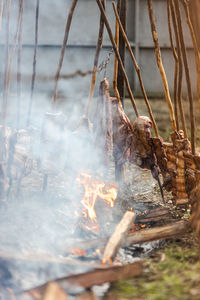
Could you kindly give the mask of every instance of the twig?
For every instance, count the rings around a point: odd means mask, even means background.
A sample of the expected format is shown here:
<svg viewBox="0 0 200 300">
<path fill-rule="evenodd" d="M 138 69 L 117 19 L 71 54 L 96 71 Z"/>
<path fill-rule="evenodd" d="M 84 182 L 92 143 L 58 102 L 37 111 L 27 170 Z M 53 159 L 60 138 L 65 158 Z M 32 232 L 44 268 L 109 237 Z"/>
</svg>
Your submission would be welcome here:
<svg viewBox="0 0 200 300">
<path fill-rule="evenodd" d="M 191 136 L 191 140 L 192 154 L 195 154 L 195 121 L 193 103 L 193 97 L 192 93 L 190 75 L 189 68 L 187 58 L 186 50 L 183 33 L 182 27 L 182 23 L 180 11 L 179 0 L 175 0 L 177 1 L 174 1 L 176 14 L 177 18 L 178 27 L 180 40 L 181 47 L 183 60 L 185 71 L 187 88 L 190 107 L 190 112 Z"/>
<path fill-rule="evenodd" d="M 158 129 L 154 118 L 153 115 L 150 104 L 148 100 L 146 92 L 144 86 L 141 74 L 140 69 L 137 63 L 134 55 L 129 42 L 126 34 L 121 23 L 116 7 L 114 2 L 112 2 L 113 7 L 115 14 L 117 20 L 123 37 L 125 41 L 132 60 L 137 73 L 139 79 L 140 85 L 144 98 L 145 102 L 147 106 L 148 111 L 154 127 L 156 135 L 159 136 Z"/>
<path fill-rule="evenodd" d="M 31 92 L 29 105 L 28 112 L 27 122 L 27 126 L 29 126 L 30 122 L 32 108 L 33 96 L 34 88 L 35 84 L 36 70 L 37 50 L 38 46 L 38 30 L 39 12 L 39 8 L 40 0 L 35 0 L 37 1 L 36 5 L 36 9 L 35 26 L 35 41 L 34 50 L 33 65 L 33 69 L 31 85 Z"/>
<path fill-rule="evenodd" d="M 78 1 L 79 0 L 73 0 L 68 16 L 65 30 L 63 43 L 62 46 L 59 62 L 55 77 L 54 82 L 54 93 L 53 100 L 55 103 L 57 96 L 57 89 L 58 81 L 63 62 L 65 51 L 68 39 L 70 29 L 73 15 L 76 5 Z"/>
<path fill-rule="evenodd" d="M 91 83 L 89 95 L 89 101 L 87 105 L 87 116 L 89 112 L 89 106 L 92 100 L 94 92 L 95 85 L 96 81 L 97 69 L 99 58 L 100 52 L 102 48 L 103 41 L 104 25 L 104 20 L 101 13 L 100 20 L 99 31 L 98 38 L 95 55 L 94 62 L 92 78 Z M 101 0 L 102 4 L 105 10 L 106 4 L 106 0 Z"/>
<path fill-rule="evenodd" d="M 177 51 L 178 59 L 178 90 L 177 92 L 178 102 L 181 118 L 182 126 L 184 133 L 185 138 L 187 138 L 188 137 L 187 132 L 185 117 L 182 100 L 182 88 L 183 70 L 181 54 L 181 49 L 179 36 L 177 22 L 175 12 L 174 4 L 172 0 L 170 0 L 170 6 L 172 17 L 172 19 L 174 30 L 176 42 Z"/>
<path fill-rule="evenodd" d="M 176 125 L 173 107 L 171 100 L 168 84 L 165 71 L 163 66 L 161 54 L 160 47 L 158 40 L 158 36 L 157 34 L 156 27 L 155 18 L 152 5 L 152 0 L 147 0 L 148 4 L 148 8 L 150 21 L 152 34 L 153 39 L 155 48 L 155 53 L 159 70 L 160 72 L 163 83 L 165 95 L 166 100 L 168 105 L 172 127 L 173 130 L 176 131 Z"/>
<path fill-rule="evenodd" d="M 113 36 L 108 20 L 106 16 L 105 11 L 100 1 L 101 0 L 96 0 L 99 7 L 102 13 L 107 30 L 109 36 L 112 44 L 113 46 L 113 48 L 118 59 L 119 64 L 122 71 L 129 95 L 136 115 L 138 117 L 139 115 L 135 101 L 134 97 L 131 90 L 128 78 L 122 61 L 118 50 L 115 42 Z"/>
<path fill-rule="evenodd" d="M 167 0 L 167 7 L 168 25 L 169 35 L 171 47 L 175 63 L 174 78 L 174 107 L 175 115 L 177 130 L 179 130 L 179 124 L 178 107 L 178 97 L 177 93 L 178 75 L 178 67 L 179 65 L 178 56 L 174 45 L 172 33 L 171 18 L 170 4 L 169 0 Z"/>
<path fill-rule="evenodd" d="M 197 40 L 195 34 L 193 26 L 191 21 L 190 14 L 189 10 L 188 3 L 186 0 L 182 0 L 185 11 L 186 17 L 188 19 L 186 19 L 190 32 L 192 39 L 195 56 L 196 63 L 197 77 L 197 90 L 198 96 L 199 110 L 200 108 L 200 56 L 198 48 Z"/>
</svg>

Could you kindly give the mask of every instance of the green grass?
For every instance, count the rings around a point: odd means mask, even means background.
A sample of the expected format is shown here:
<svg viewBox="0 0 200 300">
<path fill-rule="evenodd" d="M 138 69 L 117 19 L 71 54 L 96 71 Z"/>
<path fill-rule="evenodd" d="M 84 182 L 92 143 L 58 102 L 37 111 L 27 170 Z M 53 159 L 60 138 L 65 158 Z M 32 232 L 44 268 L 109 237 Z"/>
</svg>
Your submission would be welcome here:
<svg viewBox="0 0 200 300">
<path fill-rule="evenodd" d="M 109 293 L 114 296 L 114 299 L 127 299 L 162 300 L 177 300 L 200 299 L 200 251 L 199 246 L 195 238 L 189 235 L 183 239 L 171 242 L 168 242 L 164 249 L 152 257 L 145 260 L 143 275 L 138 278 L 118 282 L 113 285 Z"/>
</svg>

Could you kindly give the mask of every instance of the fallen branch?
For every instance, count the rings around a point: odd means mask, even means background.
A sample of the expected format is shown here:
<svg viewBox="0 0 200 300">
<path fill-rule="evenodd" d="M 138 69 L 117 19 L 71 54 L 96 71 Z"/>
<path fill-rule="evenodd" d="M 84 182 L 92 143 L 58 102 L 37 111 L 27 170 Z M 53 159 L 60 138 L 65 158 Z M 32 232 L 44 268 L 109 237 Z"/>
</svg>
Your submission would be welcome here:
<svg viewBox="0 0 200 300">
<path fill-rule="evenodd" d="M 134 212 L 128 211 L 127 211 L 120 222 L 116 227 L 115 231 L 114 232 L 110 238 L 105 248 L 104 255 L 103 253 L 102 261 L 105 263 L 111 259 L 113 259 L 115 256 L 121 245 L 123 241 L 126 237 L 131 226 L 134 222 L 136 215 Z"/>
<path fill-rule="evenodd" d="M 80 286 L 84 288 L 88 288 L 97 285 L 101 285 L 107 282 L 114 282 L 116 281 L 134 277 L 141 275 L 142 271 L 142 262 L 134 262 L 136 263 L 129 264 L 122 266 L 109 266 L 105 269 L 98 269 L 88 272 L 81 274 L 73 275 L 58 279 L 53 282 L 57 283 L 62 289 L 66 290 L 72 290 L 73 285 L 74 288 Z M 49 283 L 48 283 L 30 290 L 24 292 L 24 294 L 28 294 L 31 295 L 35 294 L 39 295 L 43 295 L 46 288 Z"/>
<path fill-rule="evenodd" d="M 161 240 L 168 239 L 179 236 L 187 231 L 189 227 L 189 223 L 186 221 L 181 220 L 181 221 L 176 222 L 165 226 L 142 230 L 136 232 L 128 235 L 126 242 L 124 246 L 128 247 L 129 246 L 135 244 L 153 241 L 156 240 Z"/>
</svg>

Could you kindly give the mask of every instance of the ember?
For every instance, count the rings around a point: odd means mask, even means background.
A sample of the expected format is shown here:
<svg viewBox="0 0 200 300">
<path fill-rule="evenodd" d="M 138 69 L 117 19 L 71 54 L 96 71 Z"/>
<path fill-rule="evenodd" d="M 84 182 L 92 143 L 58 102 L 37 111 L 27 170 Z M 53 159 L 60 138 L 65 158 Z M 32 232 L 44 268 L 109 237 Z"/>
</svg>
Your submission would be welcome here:
<svg viewBox="0 0 200 300">
<path fill-rule="evenodd" d="M 105 183 L 102 181 L 98 181 L 93 179 L 91 174 L 86 172 L 81 172 L 78 177 L 77 180 L 79 184 L 81 190 L 82 186 L 84 186 L 84 194 L 81 203 L 83 206 L 82 212 L 84 219 L 85 217 L 88 222 L 87 227 L 86 225 L 87 229 L 93 230 L 98 232 L 99 231 L 96 213 L 95 210 L 95 204 L 98 199 L 101 199 L 111 207 L 114 207 L 114 203 L 117 197 L 117 188 L 115 184 L 113 183 Z"/>
</svg>

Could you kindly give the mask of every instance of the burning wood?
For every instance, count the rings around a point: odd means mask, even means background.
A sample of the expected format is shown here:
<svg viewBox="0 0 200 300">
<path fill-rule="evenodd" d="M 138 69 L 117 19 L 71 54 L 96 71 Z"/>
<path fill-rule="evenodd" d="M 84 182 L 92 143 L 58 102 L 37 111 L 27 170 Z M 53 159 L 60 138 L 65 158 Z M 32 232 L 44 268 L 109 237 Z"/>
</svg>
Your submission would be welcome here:
<svg viewBox="0 0 200 300">
<path fill-rule="evenodd" d="M 112 261 L 120 247 L 123 241 L 126 237 L 131 226 L 132 225 L 133 225 L 136 215 L 134 212 L 127 211 L 120 222 L 116 227 L 115 231 L 114 232 L 110 238 L 107 244 L 103 255 L 102 262 L 105 263 Z"/>
<path fill-rule="evenodd" d="M 55 282 L 51 282 L 47 284 L 44 294 L 42 298 L 42 300 L 65 300 L 69 299 L 67 295 L 61 287 Z"/>
<path fill-rule="evenodd" d="M 112 183 L 108 184 L 107 184 L 102 181 L 98 181 L 93 179 L 91 174 L 85 172 L 81 172 L 77 179 L 81 189 L 82 185 L 84 188 L 84 194 L 81 203 L 83 206 L 83 215 L 87 220 L 89 228 L 91 228 L 96 231 L 99 231 L 96 212 L 95 211 L 95 205 L 97 200 L 100 199 L 104 201 L 108 205 L 113 208 L 117 195 L 117 189 L 116 185 Z"/>
<path fill-rule="evenodd" d="M 165 226 L 148 229 L 141 230 L 128 235 L 128 236 L 126 240 L 125 245 L 128 246 L 135 244 L 153 241 L 154 240 L 158 240 L 167 239 L 179 236 L 187 231 L 189 227 L 189 223 L 186 221 L 179 221 Z"/>
</svg>

